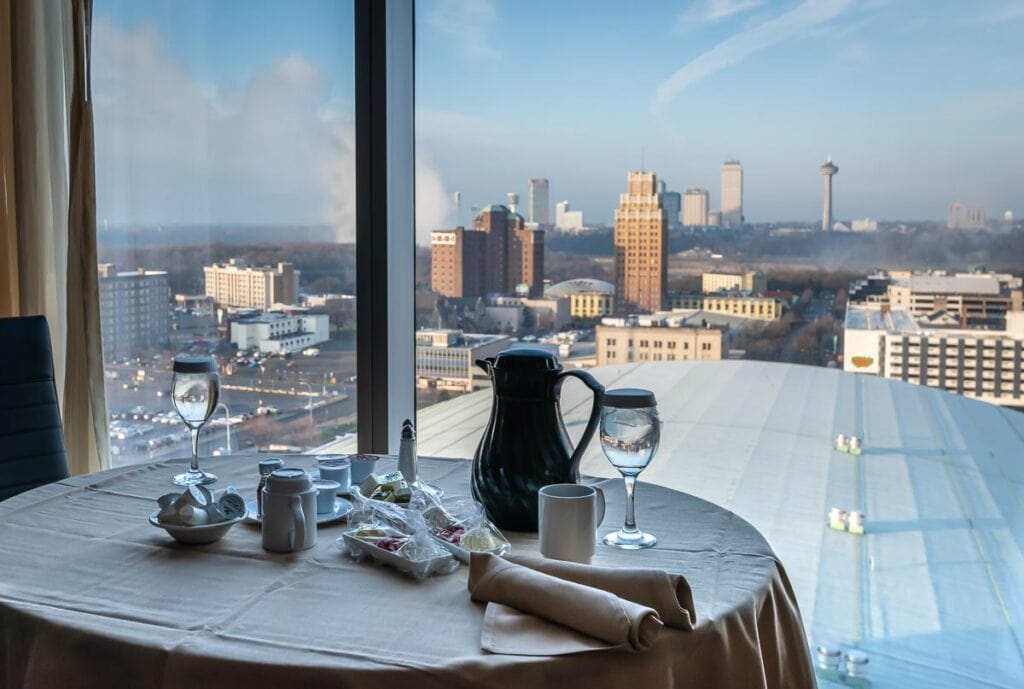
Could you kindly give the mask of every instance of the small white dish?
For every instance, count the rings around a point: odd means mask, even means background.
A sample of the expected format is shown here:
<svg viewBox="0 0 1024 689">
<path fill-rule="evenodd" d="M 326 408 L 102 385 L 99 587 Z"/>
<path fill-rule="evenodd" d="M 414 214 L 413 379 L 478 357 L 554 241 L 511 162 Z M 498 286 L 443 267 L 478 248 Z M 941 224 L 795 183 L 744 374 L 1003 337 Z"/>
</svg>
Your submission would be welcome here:
<svg viewBox="0 0 1024 689">
<path fill-rule="evenodd" d="M 241 521 L 241 517 L 215 523 L 195 526 L 161 523 L 158 519 L 159 510 L 150 514 L 149 522 L 153 525 L 163 529 L 177 541 L 184 544 L 197 545 L 209 544 L 220 540 L 232 526 Z"/>
<path fill-rule="evenodd" d="M 317 526 L 331 524 L 345 518 L 352 509 L 352 504 L 347 500 L 340 498 L 336 498 L 334 511 L 326 513 L 317 513 Z M 248 524 L 261 524 L 262 520 L 257 514 L 257 505 L 255 499 L 246 503 L 246 513 L 242 521 Z"/>
<path fill-rule="evenodd" d="M 404 573 L 417 579 L 422 579 L 432 573 L 444 573 L 458 566 L 451 562 L 453 555 L 446 553 L 420 560 L 410 560 L 397 553 L 377 547 L 374 543 L 353 536 L 352 532 L 359 529 L 343 532 L 336 542 L 340 549 L 343 543 L 350 552 L 359 553 L 382 564 L 388 565 Z"/>
</svg>

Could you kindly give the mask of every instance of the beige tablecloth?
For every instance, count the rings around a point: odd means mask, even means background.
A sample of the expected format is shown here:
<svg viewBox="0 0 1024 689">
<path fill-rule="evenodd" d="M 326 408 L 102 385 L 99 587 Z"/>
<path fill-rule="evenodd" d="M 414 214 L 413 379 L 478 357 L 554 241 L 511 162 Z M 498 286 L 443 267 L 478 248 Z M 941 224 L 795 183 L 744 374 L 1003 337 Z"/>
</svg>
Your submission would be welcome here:
<svg viewBox="0 0 1024 689">
<path fill-rule="evenodd" d="M 740 518 L 710 503 L 667 489 L 642 484 L 638 491 L 638 521 L 660 538 L 656 549 L 635 553 L 598 546 L 594 564 L 655 567 L 686 575 L 694 594 L 698 625 L 690 632 L 665 628 L 649 651 L 635 654 L 603 651 L 549 658 L 487 654 L 479 648 L 484 607 L 469 600 L 466 566 L 450 575 L 417 583 L 387 569 L 346 560 L 333 543 L 344 525 L 321 528 L 316 548 L 289 556 L 262 551 L 258 529 L 239 523 L 216 545 L 183 547 L 146 522 L 158 496 L 174 488 L 168 481 L 181 463 L 160 462 L 70 479 L 0 502 L 0 687 L 139 687 L 195 689 L 202 687 L 291 687 L 572 687 L 813 687 L 815 680 L 795 598 L 782 566 L 758 532 Z M 202 464 L 222 477 L 217 487 L 234 485 L 248 497 L 255 490 L 257 456 L 208 459 Z M 468 494 L 469 463 L 459 461 L 423 460 L 420 473 L 455 496 Z M 624 513 L 621 481 L 604 484 L 609 504 L 604 529 L 616 526 Z M 518 552 L 537 551 L 535 535 L 507 534 Z"/>
</svg>

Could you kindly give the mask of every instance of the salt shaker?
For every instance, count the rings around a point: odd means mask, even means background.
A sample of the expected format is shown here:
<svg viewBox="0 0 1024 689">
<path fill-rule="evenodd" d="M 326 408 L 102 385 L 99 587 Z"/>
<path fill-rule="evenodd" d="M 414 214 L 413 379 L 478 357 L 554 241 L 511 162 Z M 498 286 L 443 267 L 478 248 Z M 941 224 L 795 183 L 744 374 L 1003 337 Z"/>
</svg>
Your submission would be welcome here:
<svg viewBox="0 0 1024 689">
<path fill-rule="evenodd" d="M 262 519 L 262 513 L 263 491 L 269 476 L 273 471 L 283 468 L 284 464 L 283 460 L 275 458 L 261 460 L 258 465 L 260 477 L 257 489 L 256 501 L 257 507 L 257 517 Z"/>
<path fill-rule="evenodd" d="M 398 461 L 398 469 L 404 478 L 411 486 L 417 482 L 417 456 L 415 430 L 411 421 L 407 418 L 403 423 L 401 434 Z"/>
</svg>

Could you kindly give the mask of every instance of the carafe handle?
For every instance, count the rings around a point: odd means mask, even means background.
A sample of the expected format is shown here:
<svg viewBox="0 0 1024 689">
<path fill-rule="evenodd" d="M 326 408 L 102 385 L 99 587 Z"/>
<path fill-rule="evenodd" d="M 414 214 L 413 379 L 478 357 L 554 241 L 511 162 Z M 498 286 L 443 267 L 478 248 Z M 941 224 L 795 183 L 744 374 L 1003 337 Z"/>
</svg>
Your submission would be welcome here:
<svg viewBox="0 0 1024 689">
<path fill-rule="evenodd" d="M 570 461 L 573 466 L 577 466 L 589 442 L 599 425 L 604 395 L 604 387 L 590 374 L 584 371 L 576 370 L 567 370 L 559 374 L 556 379 L 557 393 L 560 397 L 560 390 L 565 378 L 571 376 L 577 378 L 593 391 L 594 396 L 591 413 L 583 434 L 573 452 Z"/>
</svg>

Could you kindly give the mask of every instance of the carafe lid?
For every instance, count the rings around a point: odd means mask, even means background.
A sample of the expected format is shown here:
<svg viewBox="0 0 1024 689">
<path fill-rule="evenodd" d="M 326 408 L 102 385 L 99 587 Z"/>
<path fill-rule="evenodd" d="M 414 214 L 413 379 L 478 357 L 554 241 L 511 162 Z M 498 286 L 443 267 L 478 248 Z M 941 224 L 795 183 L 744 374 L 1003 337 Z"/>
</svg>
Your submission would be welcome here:
<svg viewBox="0 0 1024 689">
<path fill-rule="evenodd" d="M 561 368 L 558 358 L 550 352 L 541 348 L 525 347 L 521 348 L 507 349 L 499 353 L 495 358 L 492 368 L 500 370 L 531 371 L 556 371 Z"/>
</svg>

